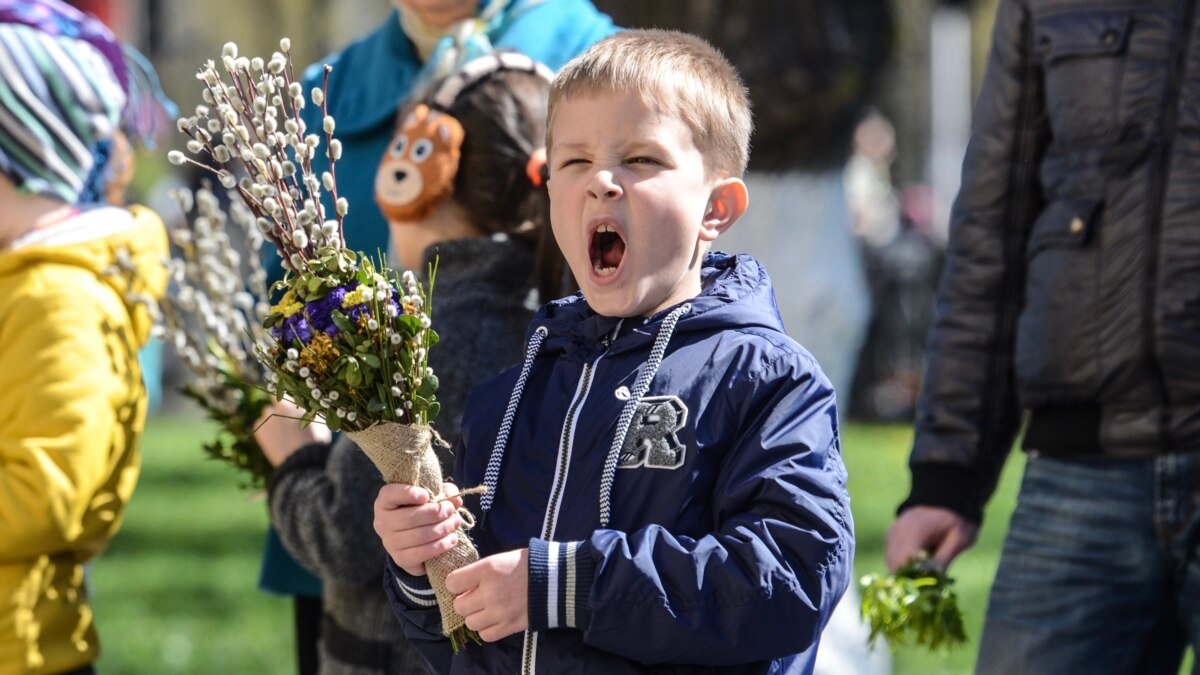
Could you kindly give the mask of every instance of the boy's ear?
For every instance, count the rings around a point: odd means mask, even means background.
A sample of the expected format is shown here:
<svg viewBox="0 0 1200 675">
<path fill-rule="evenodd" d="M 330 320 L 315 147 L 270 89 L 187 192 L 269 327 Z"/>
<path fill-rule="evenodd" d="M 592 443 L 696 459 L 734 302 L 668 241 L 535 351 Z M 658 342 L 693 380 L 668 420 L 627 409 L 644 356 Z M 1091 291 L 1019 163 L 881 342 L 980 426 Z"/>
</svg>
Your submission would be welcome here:
<svg viewBox="0 0 1200 675">
<path fill-rule="evenodd" d="M 744 183 L 740 178 L 730 177 L 718 182 L 712 190 L 701 228 L 700 237 L 702 241 L 713 241 L 733 224 L 746 210 L 748 206 L 748 192 Z"/>
</svg>

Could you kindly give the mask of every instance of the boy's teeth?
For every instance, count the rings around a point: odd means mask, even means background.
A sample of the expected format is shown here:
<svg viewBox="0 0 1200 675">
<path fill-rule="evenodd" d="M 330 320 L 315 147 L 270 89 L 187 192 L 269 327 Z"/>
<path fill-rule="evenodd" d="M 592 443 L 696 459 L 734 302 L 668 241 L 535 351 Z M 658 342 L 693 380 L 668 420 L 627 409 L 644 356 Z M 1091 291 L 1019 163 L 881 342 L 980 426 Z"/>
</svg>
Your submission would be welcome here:
<svg viewBox="0 0 1200 675">
<path fill-rule="evenodd" d="M 594 264 L 594 270 L 598 276 L 604 277 L 609 276 L 615 273 L 617 269 L 616 267 L 605 267 L 601 265 L 603 264 L 598 262 Z"/>
<path fill-rule="evenodd" d="M 615 230 L 610 226 L 606 224 L 601 224 L 596 231 L 598 233 L 604 233 L 615 232 Z"/>
</svg>

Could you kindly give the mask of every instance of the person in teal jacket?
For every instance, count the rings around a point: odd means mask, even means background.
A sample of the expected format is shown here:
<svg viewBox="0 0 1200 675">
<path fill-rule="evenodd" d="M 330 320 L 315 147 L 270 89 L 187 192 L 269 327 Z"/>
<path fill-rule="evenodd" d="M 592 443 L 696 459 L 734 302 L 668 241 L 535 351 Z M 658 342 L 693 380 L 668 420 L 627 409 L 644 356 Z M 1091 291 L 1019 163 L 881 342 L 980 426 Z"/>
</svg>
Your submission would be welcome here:
<svg viewBox="0 0 1200 675">
<path fill-rule="evenodd" d="M 421 85 L 457 70 L 464 62 L 492 49 L 514 49 L 555 70 L 596 42 L 618 30 L 610 18 L 586 0 L 391 0 L 395 8 L 371 33 L 307 67 L 302 81 L 306 93 L 324 82 L 326 64 L 332 67 L 328 75 L 326 110 L 311 104 L 301 112 L 308 129 L 320 129 L 326 112 L 336 120 L 336 136 L 344 149 L 337 163 L 338 192 L 351 205 L 344 224 L 347 247 L 374 255 L 387 255 L 389 226 L 374 200 L 374 180 L 377 167 L 394 133 L 397 110 Z M 258 586 L 265 591 L 296 597 L 296 628 L 299 669 L 302 674 L 317 672 L 316 642 L 321 618 L 319 581 L 296 563 L 283 548 L 274 530 L 269 532 Z M 279 258 L 272 248 L 266 247 L 264 266 L 274 280 L 282 276 Z M 317 152 L 312 167 L 319 174 L 330 169 L 326 154 Z M 331 212 L 334 206 L 328 199 L 324 207 Z"/>
<path fill-rule="evenodd" d="M 445 0 L 436 3 L 425 0 L 391 0 L 396 7 L 373 32 L 308 67 L 303 78 L 305 91 L 322 84 L 326 63 L 333 68 L 328 76 L 326 111 L 336 120 L 336 136 L 344 148 L 337 165 L 338 193 L 351 205 L 345 221 L 347 247 L 371 254 L 388 252 L 388 224 L 374 202 L 375 171 L 393 134 L 398 107 L 420 84 L 457 70 L 457 66 L 490 49 L 512 49 L 525 54 L 555 71 L 586 48 L 617 30 L 611 19 L 586 0 L 461 0 L 457 16 Z M 324 112 L 311 104 L 301 112 L 308 129 L 321 129 Z M 312 167 L 319 174 L 330 168 L 326 154 L 317 152 Z M 279 259 L 272 249 L 268 254 L 274 269 L 279 270 Z M 328 200 L 324 207 L 330 212 L 334 205 Z"/>
</svg>

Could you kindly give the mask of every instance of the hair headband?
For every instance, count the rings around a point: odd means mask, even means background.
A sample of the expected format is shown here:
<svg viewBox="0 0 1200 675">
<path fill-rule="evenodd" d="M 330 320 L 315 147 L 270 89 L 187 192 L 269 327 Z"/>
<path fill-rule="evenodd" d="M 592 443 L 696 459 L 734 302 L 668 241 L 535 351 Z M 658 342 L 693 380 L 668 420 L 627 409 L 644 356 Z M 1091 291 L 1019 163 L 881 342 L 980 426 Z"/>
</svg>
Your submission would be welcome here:
<svg viewBox="0 0 1200 675">
<path fill-rule="evenodd" d="M 386 151 L 377 172 L 375 186 L 376 201 L 389 221 L 410 222 L 421 220 L 434 210 L 438 204 L 451 194 L 461 155 L 461 147 L 465 133 L 461 123 L 447 112 L 463 94 L 498 71 L 528 72 L 549 81 L 553 80 L 553 73 L 544 65 L 523 54 L 512 52 L 493 52 L 468 62 L 459 71 L 445 79 L 426 103 L 418 104 L 401 123 Z"/>
</svg>

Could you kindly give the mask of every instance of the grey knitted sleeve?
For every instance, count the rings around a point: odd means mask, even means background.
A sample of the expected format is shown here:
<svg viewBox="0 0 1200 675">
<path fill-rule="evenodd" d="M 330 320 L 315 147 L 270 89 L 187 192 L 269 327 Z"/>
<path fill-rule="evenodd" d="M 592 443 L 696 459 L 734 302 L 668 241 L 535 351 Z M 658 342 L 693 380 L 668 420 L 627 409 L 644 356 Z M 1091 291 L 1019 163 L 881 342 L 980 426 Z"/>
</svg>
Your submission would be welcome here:
<svg viewBox="0 0 1200 675">
<path fill-rule="evenodd" d="M 341 436 L 327 451 L 324 461 L 312 455 L 304 456 L 311 448 L 297 452 L 278 468 L 270 486 L 269 499 L 272 519 L 286 549 L 305 567 L 323 578 L 354 585 L 375 585 L 379 583 L 381 566 L 387 555 L 373 527 L 373 505 L 375 497 L 384 483 L 378 471 L 364 453 L 347 437 Z"/>
</svg>

